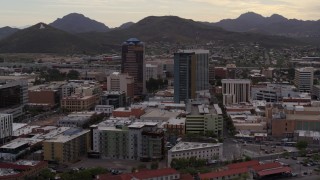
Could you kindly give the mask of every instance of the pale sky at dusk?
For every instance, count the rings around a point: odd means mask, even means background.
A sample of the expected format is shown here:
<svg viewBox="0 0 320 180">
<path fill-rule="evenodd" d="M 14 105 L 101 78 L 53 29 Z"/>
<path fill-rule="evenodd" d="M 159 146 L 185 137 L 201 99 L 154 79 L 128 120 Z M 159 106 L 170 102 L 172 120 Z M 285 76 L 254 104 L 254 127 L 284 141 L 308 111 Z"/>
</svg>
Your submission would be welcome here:
<svg viewBox="0 0 320 180">
<path fill-rule="evenodd" d="M 32 25 L 39 22 L 50 23 L 56 19 L 73 12 L 81 13 L 90 18 L 106 24 L 108 27 L 116 27 L 126 22 L 131 21 L 136 22 L 147 16 L 154 15 L 156 16 L 171 15 L 179 16 L 183 18 L 193 19 L 197 21 L 203 21 L 216 22 L 222 19 L 235 18 L 241 14 L 250 11 L 256 12 L 265 16 L 269 16 L 275 13 L 282 15 L 288 18 L 294 18 L 306 20 L 320 20 L 320 0 L 0 0 L 0 27 L 7 26 L 15 26 L 19 27 L 27 25 Z"/>
</svg>

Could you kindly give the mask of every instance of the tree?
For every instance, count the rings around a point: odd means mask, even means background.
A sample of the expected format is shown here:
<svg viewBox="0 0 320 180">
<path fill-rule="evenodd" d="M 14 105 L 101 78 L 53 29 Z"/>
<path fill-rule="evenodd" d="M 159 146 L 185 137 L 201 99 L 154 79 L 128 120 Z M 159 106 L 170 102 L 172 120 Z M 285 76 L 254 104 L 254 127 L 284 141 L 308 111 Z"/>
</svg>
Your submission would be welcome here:
<svg viewBox="0 0 320 180">
<path fill-rule="evenodd" d="M 154 169 L 158 169 L 159 165 L 158 162 L 153 162 L 152 164 L 151 162 L 151 167 L 149 168 Z"/>
<path fill-rule="evenodd" d="M 146 169 L 146 165 L 145 164 L 141 164 L 138 166 L 138 170 L 142 169 Z"/>
<path fill-rule="evenodd" d="M 79 79 L 80 73 L 78 71 L 74 70 L 70 70 L 67 75 L 67 77 L 68 79 L 77 80 Z"/>
<path fill-rule="evenodd" d="M 307 148 L 308 144 L 308 142 L 303 140 L 299 141 L 298 141 L 296 145 L 296 148 L 300 150 L 303 150 Z"/>
</svg>

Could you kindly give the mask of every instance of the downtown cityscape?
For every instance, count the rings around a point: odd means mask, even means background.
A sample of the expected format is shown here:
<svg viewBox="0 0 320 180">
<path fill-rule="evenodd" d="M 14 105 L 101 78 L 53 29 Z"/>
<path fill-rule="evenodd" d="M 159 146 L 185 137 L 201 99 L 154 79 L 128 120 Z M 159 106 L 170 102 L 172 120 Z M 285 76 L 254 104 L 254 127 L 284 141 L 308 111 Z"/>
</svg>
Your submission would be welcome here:
<svg viewBox="0 0 320 180">
<path fill-rule="evenodd" d="M 0 28 L 0 180 L 82 179 L 109 180 L 206 180 L 297 179 L 307 180 L 320 179 L 320 20 L 289 19 L 279 14 L 264 16 L 257 13 L 243 11 L 238 17 L 212 22 L 192 20 L 172 15 L 148 16 L 136 22 L 128 22 L 113 28 L 79 13 L 70 13 L 50 23 L 40 22 L 20 28 L 7 26 Z"/>
</svg>

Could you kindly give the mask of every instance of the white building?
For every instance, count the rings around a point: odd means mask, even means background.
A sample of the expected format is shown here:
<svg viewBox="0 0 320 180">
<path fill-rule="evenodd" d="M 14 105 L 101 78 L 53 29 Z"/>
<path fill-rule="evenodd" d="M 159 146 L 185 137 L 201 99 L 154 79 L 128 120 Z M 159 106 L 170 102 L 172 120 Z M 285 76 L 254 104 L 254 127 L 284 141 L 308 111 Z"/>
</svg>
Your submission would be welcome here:
<svg viewBox="0 0 320 180">
<path fill-rule="evenodd" d="M 250 102 L 251 98 L 250 99 L 251 91 L 251 80 L 247 79 L 223 79 L 222 82 L 223 103 L 223 105 L 236 104 L 243 102 Z"/>
<path fill-rule="evenodd" d="M 294 85 L 298 88 L 299 92 L 311 92 L 313 84 L 314 72 L 314 68 L 312 67 L 307 67 L 303 68 L 299 68 L 295 69 L 295 74 Z"/>
<path fill-rule="evenodd" d="M 158 79 L 159 75 L 158 70 L 159 69 L 158 65 L 150 64 L 146 64 L 146 69 L 145 67 L 146 72 L 145 74 L 147 82 L 150 78 L 157 79 Z"/>
<path fill-rule="evenodd" d="M 95 112 L 100 113 L 108 114 L 108 115 L 112 114 L 113 110 L 114 110 L 114 106 L 112 105 L 96 105 L 95 108 Z"/>
<path fill-rule="evenodd" d="M 107 79 L 107 90 L 110 91 L 123 91 L 127 94 L 125 95 L 130 97 L 133 96 L 134 92 L 134 88 L 133 90 L 134 84 L 134 79 L 133 77 L 128 75 L 129 74 L 122 74 L 118 72 L 114 72 L 108 76 Z"/>
<path fill-rule="evenodd" d="M 12 135 L 13 131 L 13 115 L 9 114 L 0 114 L 0 138 L 1 142 L 5 142 L 8 137 L 9 139 Z"/>
<path fill-rule="evenodd" d="M 222 159 L 223 155 L 223 144 L 221 143 L 208 143 L 188 142 L 180 142 L 177 144 L 172 148 L 168 151 L 168 159 L 167 164 L 169 168 L 173 159 L 196 157 L 198 159 L 215 160 Z"/>
</svg>

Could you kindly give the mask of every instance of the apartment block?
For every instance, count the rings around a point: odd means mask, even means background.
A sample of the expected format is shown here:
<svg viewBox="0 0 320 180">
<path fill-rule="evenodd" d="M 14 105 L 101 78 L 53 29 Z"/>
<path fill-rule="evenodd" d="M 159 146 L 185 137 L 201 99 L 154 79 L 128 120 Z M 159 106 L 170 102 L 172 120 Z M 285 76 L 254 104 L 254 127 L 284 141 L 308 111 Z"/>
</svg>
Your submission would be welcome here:
<svg viewBox="0 0 320 180">
<path fill-rule="evenodd" d="M 90 138 L 90 130 L 84 130 L 75 128 L 71 128 L 61 134 L 43 142 L 44 160 L 49 161 L 56 161 L 60 163 L 67 163 L 74 162 L 78 160 L 83 156 L 87 155 L 87 153 L 90 148 L 91 141 Z"/>
<path fill-rule="evenodd" d="M 224 79 L 220 82 L 222 82 L 223 104 L 223 105 L 236 104 L 243 102 L 250 102 L 251 98 L 250 96 L 251 94 L 251 81 L 247 79 Z"/>
</svg>

